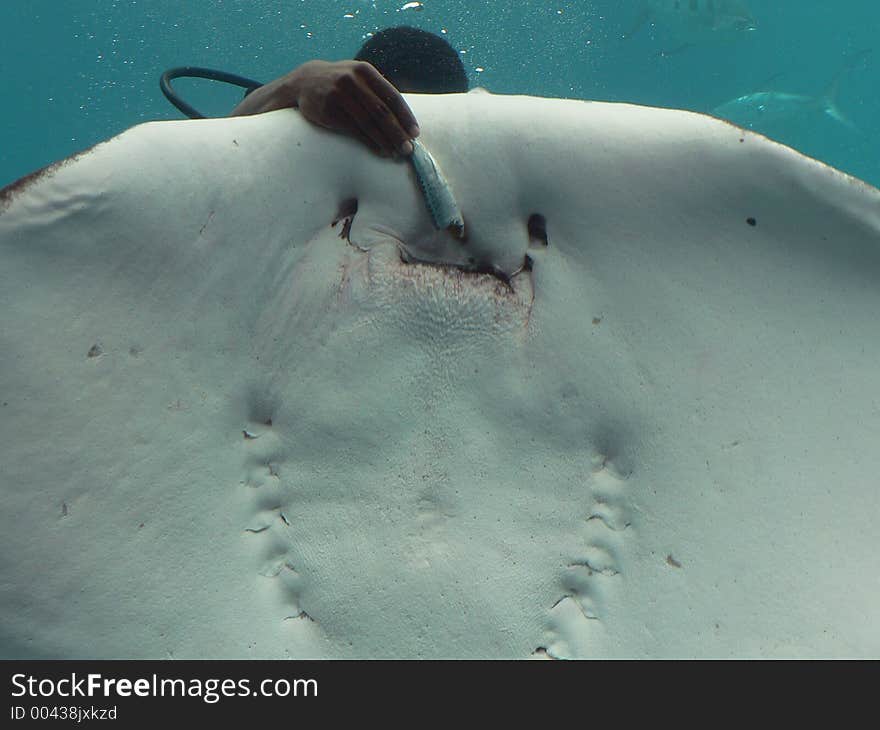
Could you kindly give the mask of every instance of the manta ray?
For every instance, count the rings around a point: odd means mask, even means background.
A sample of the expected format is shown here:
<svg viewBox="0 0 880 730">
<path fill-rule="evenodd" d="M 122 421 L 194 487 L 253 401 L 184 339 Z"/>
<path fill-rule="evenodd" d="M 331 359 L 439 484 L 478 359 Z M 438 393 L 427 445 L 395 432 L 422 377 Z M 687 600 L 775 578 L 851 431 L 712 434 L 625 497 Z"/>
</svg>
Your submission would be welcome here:
<svg viewBox="0 0 880 730">
<path fill-rule="evenodd" d="M 250 117 L 146 123 L 5 188 L 0 195 L 0 653 L 4 658 L 471 657 L 533 658 L 877 656 L 879 649 L 880 456 L 880 191 L 750 131 L 695 113 L 618 104 L 484 94 L 407 97 L 464 218 L 460 236 L 435 227 L 410 164 L 373 156 L 355 142 L 312 126 L 291 109 Z"/>
</svg>

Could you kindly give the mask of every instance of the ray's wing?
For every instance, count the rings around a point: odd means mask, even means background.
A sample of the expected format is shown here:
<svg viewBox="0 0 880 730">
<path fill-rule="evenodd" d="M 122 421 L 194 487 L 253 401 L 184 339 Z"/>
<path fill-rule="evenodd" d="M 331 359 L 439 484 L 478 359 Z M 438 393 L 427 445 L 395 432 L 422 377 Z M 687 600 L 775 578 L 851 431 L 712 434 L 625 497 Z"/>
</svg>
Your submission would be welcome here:
<svg viewBox="0 0 880 730">
<path fill-rule="evenodd" d="M 628 106 L 486 95 L 411 98 L 427 145 L 450 180 L 468 226 L 466 242 L 435 231 L 408 166 L 372 157 L 347 140 L 310 128 L 290 111 L 245 118 L 143 125 L 8 192 L 0 215 L 0 461 L 5 466 L 0 495 L 0 651 L 4 656 L 227 657 L 266 656 L 705 656 L 876 655 L 880 640 L 873 616 L 880 602 L 876 568 L 880 418 L 876 313 L 880 307 L 880 196 L 876 190 L 755 135 L 701 115 Z M 475 261 L 511 278 L 437 266 Z M 431 264 L 404 264 L 402 249 Z"/>
</svg>

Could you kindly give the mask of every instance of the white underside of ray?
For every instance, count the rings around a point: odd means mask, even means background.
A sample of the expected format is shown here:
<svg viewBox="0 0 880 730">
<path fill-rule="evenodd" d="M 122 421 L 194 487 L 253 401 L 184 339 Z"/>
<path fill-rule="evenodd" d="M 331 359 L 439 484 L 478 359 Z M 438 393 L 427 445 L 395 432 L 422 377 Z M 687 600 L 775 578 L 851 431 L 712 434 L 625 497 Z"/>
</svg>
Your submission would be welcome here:
<svg viewBox="0 0 880 730">
<path fill-rule="evenodd" d="M 876 656 L 880 650 L 880 488 L 880 192 L 794 152 L 707 116 L 621 105 L 472 94 L 452 97 L 411 97 L 427 146 L 445 171 L 466 219 L 467 242 L 435 232 L 408 165 L 375 158 L 351 141 L 309 127 L 293 110 L 235 119 L 141 125 L 8 194 L 0 220 L 0 655 L 42 657 L 339 657 Z M 401 261 L 400 249 L 414 259 L 518 270 L 528 252 L 535 264 L 507 285 L 489 276 Z M 331 223 L 345 200 L 358 200 L 348 244 Z M 550 246 L 530 245 L 527 222 L 532 213 L 544 216 Z"/>
</svg>

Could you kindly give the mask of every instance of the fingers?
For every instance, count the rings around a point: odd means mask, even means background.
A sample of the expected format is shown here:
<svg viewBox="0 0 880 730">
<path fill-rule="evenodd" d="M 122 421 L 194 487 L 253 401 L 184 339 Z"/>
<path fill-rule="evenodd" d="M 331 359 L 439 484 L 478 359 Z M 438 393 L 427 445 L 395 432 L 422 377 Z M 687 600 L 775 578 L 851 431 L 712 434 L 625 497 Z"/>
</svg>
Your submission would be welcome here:
<svg viewBox="0 0 880 730">
<path fill-rule="evenodd" d="M 366 137 L 377 147 L 388 155 L 401 154 L 406 155 L 413 152 L 409 133 L 404 129 L 395 113 L 377 94 L 372 87 L 357 77 L 347 77 L 342 84 L 343 88 L 338 100 L 344 109 L 351 127 L 359 132 L 361 137 Z M 414 117 L 409 111 L 410 127 L 415 125 Z M 393 95 L 399 96 L 392 86 Z"/>
<path fill-rule="evenodd" d="M 397 89 L 372 66 L 367 64 L 368 71 L 362 71 L 362 77 L 369 87 L 390 111 L 402 129 L 406 131 L 409 137 L 414 138 L 419 135 L 419 128 L 415 116 Z"/>
<path fill-rule="evenodd" d="M 374 117 L 367 109 L 357 95 L 347 93 L 340 96 L 338 101 L 342 107 L 347 120 L 347 131 L 368 144 L 371 149 L 383 156 L 391 156 L 398 153 L 399 147 L 385 133 L 381 126 L 375 122 Z"/>
<path fill-rule="evenodd" d="M 377 145 L 375 141 L 357 127 L 351 127 L 348 131 L 350 135 L 359 141 L 376 154 L 382 157 L 387 157 L 391 155 L 383 148 Z"/>
<path fill-rule="evenodd" d="M 306 119 L 321 126 L 349 134 L 368 146 L 373 151 L 384 156 L 409 155 L 412 151 L 411 139 L 419 134 L 416 118 L 399 92 L 369 63 L 356 61 L 328 62 L 310 61 L 291 73 L 293 88 L 300 111 Z"/>
</svg>

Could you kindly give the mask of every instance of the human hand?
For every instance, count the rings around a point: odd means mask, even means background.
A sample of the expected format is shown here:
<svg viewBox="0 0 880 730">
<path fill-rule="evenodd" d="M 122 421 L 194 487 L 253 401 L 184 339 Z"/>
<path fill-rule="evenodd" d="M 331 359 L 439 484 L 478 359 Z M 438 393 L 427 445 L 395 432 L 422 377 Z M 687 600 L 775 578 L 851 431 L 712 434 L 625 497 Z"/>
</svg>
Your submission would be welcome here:
<svg viewBox="0 0 880 730">
<path fill-rule="evenodd" d="M 322 127 L 353 136 L 381 156 L 407 155 L 412 152 L 411 139 L 419 135 L 419 129 L 415 117 L 398 90 L 369 63 L 358 61 L 325 62 L 316 60 L 308 62 L 280 78 L 254 91 L 233 111 L 233 115 L 256 114 L 289 107 L 297 107 L 307 120 Z"/>
</svg>

